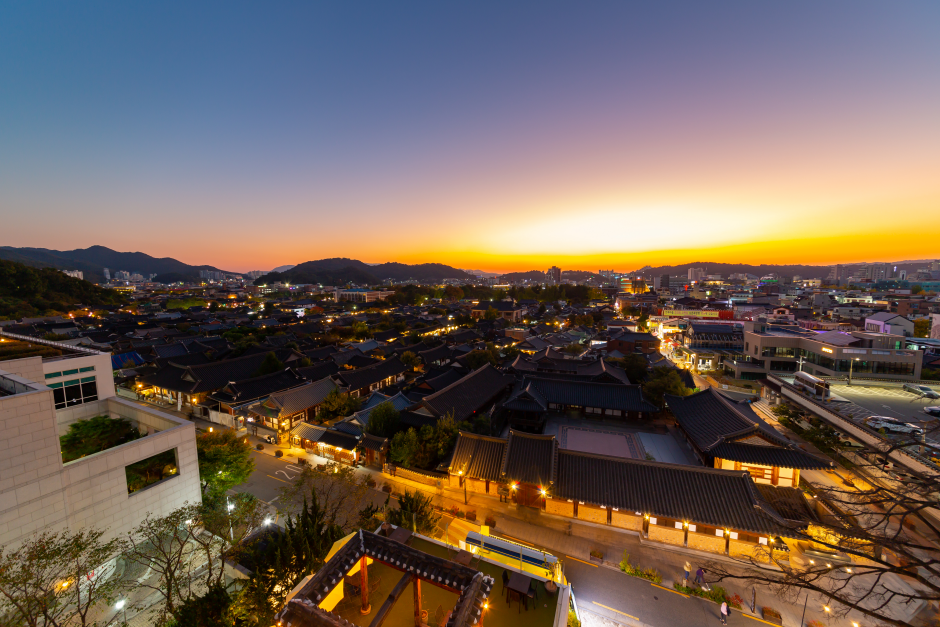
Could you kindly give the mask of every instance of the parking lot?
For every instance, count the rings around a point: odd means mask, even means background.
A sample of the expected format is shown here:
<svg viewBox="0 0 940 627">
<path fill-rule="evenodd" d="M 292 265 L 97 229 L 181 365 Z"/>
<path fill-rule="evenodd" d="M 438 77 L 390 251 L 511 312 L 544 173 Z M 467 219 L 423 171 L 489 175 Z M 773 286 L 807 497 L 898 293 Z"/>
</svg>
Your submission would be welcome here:
<svg viewBox="0 0 940 627">
<path fill-rule="evenodd" d="M 851 386 L 840 384 L 833 384 L 830 389 L 832 395 L 844 398 L 865 410 L 855 412 L 858 416 L 852 415 L 856 419 L 867 417 L 863 414 L 886 416 L 907 422 L 922 422 L 936 419 L 923 412 L 923 407 L 940 405 L 940 400 L 923 398 L 903 390 L 899 387 L 879 387 L 868 385 L 863 386 L 856 383 Z"/>
</svg>

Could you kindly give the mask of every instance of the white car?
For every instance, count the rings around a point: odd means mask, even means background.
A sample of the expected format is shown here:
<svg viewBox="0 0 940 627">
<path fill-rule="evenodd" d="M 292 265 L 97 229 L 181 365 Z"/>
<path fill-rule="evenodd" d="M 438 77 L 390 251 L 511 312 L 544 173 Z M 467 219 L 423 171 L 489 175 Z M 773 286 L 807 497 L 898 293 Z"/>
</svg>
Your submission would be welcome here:
<svg viewBox="0 0 940 627">
<path fill-rule="evenodd" d="M 923 412 L 931 416 L 940 417 L 940 406 L 931 406 L 923 408 Z"/>
<path fill-rule="evenodd" d="M 913 424 L 901 422 L 893 418 L 884 416 L 873 416 L 866 418 L 863 422 L 876 431 L 883 429 L 888 433 L 899 434 L 912 434 L 921 435 L 924 433 L 923 429 Z"/>
<path fill-rule="evenodd" d="M 917 395 L 923 398 L 934 399 L 940 399 L 940 393 L 927 386 L 915 384 L 903 384 L 902 389 Z"/>
</svg>

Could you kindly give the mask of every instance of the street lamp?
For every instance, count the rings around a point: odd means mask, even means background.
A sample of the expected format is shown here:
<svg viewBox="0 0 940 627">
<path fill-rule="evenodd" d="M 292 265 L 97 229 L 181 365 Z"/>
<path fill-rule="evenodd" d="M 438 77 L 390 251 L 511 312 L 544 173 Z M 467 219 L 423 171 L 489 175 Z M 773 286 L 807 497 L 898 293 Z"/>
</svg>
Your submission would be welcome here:
<svg viewBox="0 0 940 627">
<path fill-rule="evenodd" d="M 858 361 L 861 359 L 859 358 L 855 358 L 851 360 L 850 361 L 850 368 L 848 382 L 848 386 L 852 386 L 852 376 L 854 361 Z"/>
<path fill-rule="evenodd" d="M 126 610 L 126 599 L 122 599 L 117 601 L 115 605 L 115 609 L 123 612 L 123 622 L 125 626 L 127 625 Z"/>
</svg>

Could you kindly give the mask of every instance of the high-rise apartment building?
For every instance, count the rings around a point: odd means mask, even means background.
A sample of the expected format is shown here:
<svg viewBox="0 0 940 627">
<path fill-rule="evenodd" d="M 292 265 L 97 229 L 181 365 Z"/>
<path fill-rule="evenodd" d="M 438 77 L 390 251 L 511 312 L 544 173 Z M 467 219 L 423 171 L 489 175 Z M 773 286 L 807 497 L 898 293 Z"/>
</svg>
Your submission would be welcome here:
<svg viewBox="0 0 940 627">
<path fill-rule="evenodd" d="M 106 281 L 110 281 L 111 277 L 109 269 L 105 267 L 104 269 L 103 267 L 103 274 Z"/>
<path fill-rule="evenodd" d="M 698 282 L 702 281 L 705 276 L 705 268 L 689 268 L 688 273 L 688 280 L 691 282 Z"/>
<path fill-rule="evenodd" d="M 561 269 L 555 266 L 553 266 L 547 270 L 546 273 L 548 283 L 557 285 L 561 283 Z"/>
</svg>

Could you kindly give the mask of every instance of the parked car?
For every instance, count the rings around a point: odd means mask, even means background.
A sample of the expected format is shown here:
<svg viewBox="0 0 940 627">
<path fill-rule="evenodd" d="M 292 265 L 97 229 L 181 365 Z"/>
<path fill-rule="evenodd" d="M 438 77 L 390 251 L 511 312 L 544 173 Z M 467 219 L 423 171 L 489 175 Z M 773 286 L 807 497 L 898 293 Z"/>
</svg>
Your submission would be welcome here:
<svg viewBox="0 0 940 627">
<path fill-rule="evenodd" d="M 940 417 L 940 406 L 930 406 L 923 408 L 924 413 L 933 416 Z"/>
<path fill-rule="evenodd" d="M 935 399 L 940 399 L 940 393 L 927 386 L 912 384 L 904 384 L 902 387 L 903 390 L 910 392 L 924 398 Z"/>
<path fill-rule="evenodd" d="M 265 441 L 270 444 L 276 444 L 278 443 L 277 438 L 276 436 L 272 435 L 266 435 L 261 438 Z"/>
<path fill-rule="evenodd" d="M 862 421 L 869 427 L 877 431 L 883 430 L 887 433 L 898 435 L 906 435 L 923 436 L 924 432 L 922 428 L 914 424 L 901 422 L 894 418 L 883 416 L 872 416 Z"/>
</svg>

